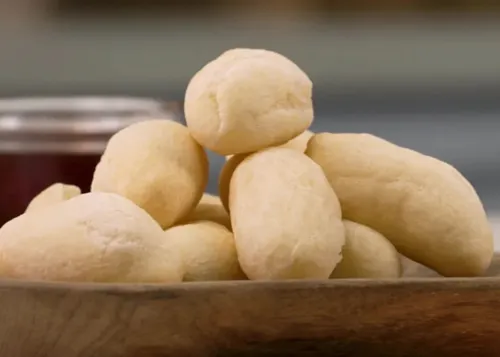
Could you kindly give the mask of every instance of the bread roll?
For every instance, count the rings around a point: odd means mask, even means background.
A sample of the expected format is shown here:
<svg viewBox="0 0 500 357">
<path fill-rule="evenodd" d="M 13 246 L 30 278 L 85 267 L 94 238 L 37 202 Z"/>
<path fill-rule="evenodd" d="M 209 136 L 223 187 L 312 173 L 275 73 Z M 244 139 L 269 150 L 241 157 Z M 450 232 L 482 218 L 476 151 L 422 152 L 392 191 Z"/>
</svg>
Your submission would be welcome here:
<svg viewBox="0 0 500 357">
<path fill-rule="evenodd" d="M 200 70 L 190 81 L 185 94 L 185 113 L 187 125 L 194 138 L 205 147 L 217 153 L 224 155 L 252 152 L 269 147 L 283 144 L 303 132 L 311 125 L 313 118 L 312 93 L 312 83 L 306 74 L 295 64 L 285 57 L 275 52 L 255 49 L 234 49 L 225 52 Z"/>
<path fill-rule="evenodd" d="M 187 215 L 198 203 L 204 191 L 208 181 L 208 160 L 205 151 L 190 135 L 186 127 L 176 122 L 165 120 L 148 120 L 131 125 L 115 134 L 110 140 L 100 161 L 95 170 L 91 191 L 116 193 L 129 199 L 145 210 L 164 228 L 169 227 Z"/>
<path fill-rule="evenodd" d="M 401 275 L 401 263 L 399 254 L 395 248 L 384 236 L 370 228 L 354 222 L 344 220 L 345 236 L 346 241 L 342 251 L 342 259 L 335 269 L 330 277 L 335 278 L 399 278 Z"/>
<path fill-rule="evenodd" d="M 42 191 L 30 201 L 25 211 L 31 211 L 45 208 L 53 204 L 68 200 L 81 194 L 80 188 L 76 186 L 60 183 L 56 183 L 51 185 Z"/>
<path fill-rule="evenodd" d="M 124 198 L 114 194 L 94 192 L 81 195 L 69 200 L 49 206 L 44 209 L 26 213 L 5 224 L 0 230 L 0 276 L 6 278 L 76 282 L 110 282 L 159 283 L 180 281 L 183 273 L 181 257 L 166 244 L 162 244 L 164 237 L 164 233 L 160 226 L 143 210 Z"/>
<path fill-rule="evenodd" d="M 218 185 L 220 198 L 223 205 L 227 212 L 229 212 L 229 194 L 230 182 L 232 175 L 234 171 L 241 161 L 242 161 L 250 154 L 239 154 L 237 155 L 227 156 L 226 159 L 227 160 L 222 169 L 219 175 Z M 280 147 L 293 149 L 303 153 L 307 147 L 307 143 L 314 133 L 308 130 L 307 130 L 301 134 L 293 139 L 282 145 L 278 147 Z"/>
<path fill-rule="evenodd" d="M 238 165 L 231 180 L 229 201 L 232 225 L 241 268 L 251 280 L 299 279 L 327 279 L 341 258 L 341 250 L 345 240 L 339 202 L 320 167 L 303 154 L 295 150 L 284 148 L 271 148 L 251 155 Z"/>
<path fill-rule="evenodd" d="M 454 277 L 479 276 L 483 274 L 490 264 L 493 254 L 493 235 L 483 205 L 471 184 L 452 166 L 434 158 L 396 145 L 375 136 L 366 134 L 337 134 L 324 133 L 315 135 L 309 142 L 306 153 L 321 166 L 341 202 L 344 218 L 370 227 L 389 239 L 399 252 L 409 258 L 434 270 L 444 276 Z"/>
<path fill-rule="evenodd" d="M 230 212 L 229 202 L 229 198 L 230 182 L 234 172 L 238 166 L 249 154 L 237 154 L 228 159 L 222 168 L 219 174 L 218 183 L 219 194 L 221 202 L 226 211 Z"/>
<path fill-rule="evenodd" d="M 236 252 L 233 234 L 225 227 L 214 222 L 206 221 L 199 221 L 191 223 L 173 227 L 165 231 L 165 241 L 169 243 L 173 246 L 177 253 L 183 257 L 184 265 L 184 281 L 204 281 L 227 280 L 240 280 L 246 278 L 239 265 Z"/>
<path fill-rule="evenodd" d="M 177 223 L 179 225 L 195 222 L 202 221 L 211 221 L 222 225 L 231 231 L 230 217 L 223 206 L 219 197 L 206 193 L 202 197 L 199 203 L 195 209 L 187 216 Z"/>
<path fill-rule="evenodd" d="M 402 276 L 405 278 L 431 278 L 442 277 L 438 273 L 418 263 L 413 261 L 402 255 L 400 255 L 402 266 L 403 271 Z"/>
</svg>

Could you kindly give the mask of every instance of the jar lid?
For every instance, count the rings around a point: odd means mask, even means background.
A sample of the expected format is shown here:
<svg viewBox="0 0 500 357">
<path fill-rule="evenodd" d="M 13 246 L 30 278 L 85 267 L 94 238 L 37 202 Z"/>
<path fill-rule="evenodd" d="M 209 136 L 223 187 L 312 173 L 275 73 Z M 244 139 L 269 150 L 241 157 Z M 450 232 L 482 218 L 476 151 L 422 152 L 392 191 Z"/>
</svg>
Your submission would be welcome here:
<svg viewBox="0 0 500 357">
<path fill-rule="evenodd" d="M 0 99 L 0 152 L 13 151 L 44 152 L 48 151 L 67 152 L 98 152 L 103 150 L 109 137 L 118 131 L 136 122 L 149 119 L 163 119 L 179 121 L 181 116 L 181 107 L 179 103 L 173 102 L 164 102 L 147 98 L 125 97 L 80 97 L 54 97 L 18 98 Z"/>
</svg>

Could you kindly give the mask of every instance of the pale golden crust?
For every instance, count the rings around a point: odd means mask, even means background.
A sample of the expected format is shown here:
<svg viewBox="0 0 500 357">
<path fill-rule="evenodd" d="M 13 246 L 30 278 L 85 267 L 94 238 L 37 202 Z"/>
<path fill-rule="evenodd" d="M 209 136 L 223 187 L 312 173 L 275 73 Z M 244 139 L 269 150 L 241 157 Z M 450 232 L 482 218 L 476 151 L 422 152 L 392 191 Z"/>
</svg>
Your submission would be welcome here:
<svg viewBox="0 0 500 357">
<path fill-rule="evenodd" d="M 229 197 L 230 183 L 232 176 L 234 172 L 238 166 L 249 154 L 238 154 L 234 155 L 229 159 L 226 162 L 223 166 L 219 174 L 218 183 L 219 194 L 221 202 L 226 211 L 230 213 L 229 201 Z"/>
<path fill-rule="evenodd" d="M 399 278 L 401 275 L 401 263 L 400 256 L 395 248 L 384 236 L 370 228 L 354 222 L 344 220 L 345 236 L 346 242 L 342 250 L 342 259 L 329 278 Z"/>
<path fill-rule="evenodd" d="M 176 226 L 166 230 L 164 239 L 183 257 L 184 266 L 183 270 L 184 272 L 183 281 L 189 281 L 241 280 L 246 278 L 240 267 L 237 256 L 233 235 L 228 229 L 221 225 L 210 221 L 198 221 L 187 224 Z"/>
<path fill-rule="evenodd" d="M 473 188 L 461 174 L 451 166 L 434 158 L 398 146 L 372 135 L 364 134 L 336 134 L 322 133 L 314 136 L 309 142 L 306 154 L 321 166 L 340 200 L 345 218 L 373 228 L 389 239 L 402 254 L 437 271 L 444 276 L 472 276 L 481 275 L 489 265 L 493 254 L 493 236 L 482 204 Z"/>
<path fill-rule="evenodd" d="M 229 201 L 232 225 L 240 263 L 247 276 L 252 279 L 328 278 L 340 259 L 341 249 L 344 243 L 344 233 L 339 202 L 319 166 L 303 154 L 295 150 L 283 148 L 271 148 L 251 155 L 238 165 L 231 180 L 230 187 L 231 195 Z"/>
<path fill-rule="evenodd" d="M 223 155 L 251 152 L 284 143 L 298 135 L 309 127 L 313 119 L 312 92 L 312 82 L 300 68 L 282 55 L 270 51 L 249 49 L 234 49 L 224 53 L 201 69 L 191 80 L 187 88 L 185 98 L 185 114 L 188 127 L 194 138 L 206 148 Z"/>
<path fill-rule="evenodd" d="M 229 212 L 229 197 L 230 181 L 233 173 L 236 168 L 249 154 L 240 154 L 228 156 L 226 157 L 226 161 L 219 175 L 218 184 L 220 198 L 223 205 L 227 212 Z M 290 148 L 304 153 L 307 147 L 307 143 L 314 133 L 308 130 L 284 144 L 276 147 Z"/>
<path fill-rule="evenodd" d="M 105 193 L 88 193 L 34 212 L 28 212 L 5 224 L 0 230 L 0 276 L 19 279 L 88 282 L 171 282 L 180 281 L 182 273 L 182 265 L 180 259 L 167 245 L 161 246 L 163 238 L 163 230 L 146 212 L 121 196 Z"/>
<path fill-rule="evenodd" d="M 177 225 L 179 225 L 201 221 L 211 221 L 222 225 L 231 231 L 231 225 L 230 218 L 228 213 L 224 207 L 219 197 L 206 193 L 205 193 L 200 201 L 194 210 L 189 214 L 178 222 Z"/>
<path fill-rule="evenodd" d="M 47 207 L 56 203 L 62 202 L 77 196 L 81 194 L 80 188 L 76 186 L 60 183 L 56 183 L 51 185 L 42 191 L 36 196 L 31 200 L 26 209 L 26 212 L 31 211 L 42 209 Z"/>
<path fill-rule="evenodd" d="M 95 170 L 91 191 L 111 192 L 119 194 L 131 200 L 146 211 L 164 228 L 169 227 L 187 215 L 198 203 L 205 189 L 208 179 L 208 160 L 205 151 L 190 135 L 186 127 L 176 122 L 165 120 L 149 120 L 134 124 L 120 131 L 111 138 L 101 159 Z"/>
</svg>

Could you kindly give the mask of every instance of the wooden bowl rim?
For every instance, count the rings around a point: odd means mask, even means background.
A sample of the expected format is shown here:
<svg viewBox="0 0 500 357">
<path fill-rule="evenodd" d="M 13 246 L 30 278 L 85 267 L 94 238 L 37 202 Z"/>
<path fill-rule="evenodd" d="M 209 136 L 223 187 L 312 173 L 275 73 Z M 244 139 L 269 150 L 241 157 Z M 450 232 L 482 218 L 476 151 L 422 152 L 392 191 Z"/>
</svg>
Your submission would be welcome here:
<svg viewBox="0 0 500 357">
<path fill-rule="evenodd" d="M 201 292 L 226 290 L 256 291 L 254 290 L 295 291 L 299 290 L 348 288 L 357 289 L 374 289 L 386 287 L 395 288 L 404 288 L 408 286 L 415 288 L 453 289 L 483 288 L 487 289 L 498 288 L 500 277 L 452 278 L 435 277 L 437 278 L 415 278 L 381 279 L 296 280 L 266 281 L 227 281 L 205 282 L 187 282 L 167 284 L 110 283 L 92 283 L 86 282 L 76 283 L 5 279 L 0 279 L 0 291 L 7 289 L 30 290 L 64 291 L 69 292 L 99 292 L 103 293 L 138 294 L 156 292 Z"/>
</svg>

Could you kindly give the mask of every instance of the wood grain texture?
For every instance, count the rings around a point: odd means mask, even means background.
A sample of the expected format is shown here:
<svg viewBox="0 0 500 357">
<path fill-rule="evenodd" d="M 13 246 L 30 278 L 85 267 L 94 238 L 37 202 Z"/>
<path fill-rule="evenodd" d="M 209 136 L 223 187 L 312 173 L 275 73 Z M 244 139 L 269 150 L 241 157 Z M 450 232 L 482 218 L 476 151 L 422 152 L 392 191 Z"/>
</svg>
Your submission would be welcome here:
<svg viewBox="0 0 500 357">
<path fill-rule="evenodd" d="M 166 286 L 59 284 L 10 281 L 0 281 L 0 357 L 155 357 L 178 356 L 296 356 L 445 357 L 500 356 L 500 321 L 497 317 L 500 307 L 500 278 L 461 279 L 419 278 L 384 281 L 354 280 L 263 282 L 188 283 Z"/>
</svg>

